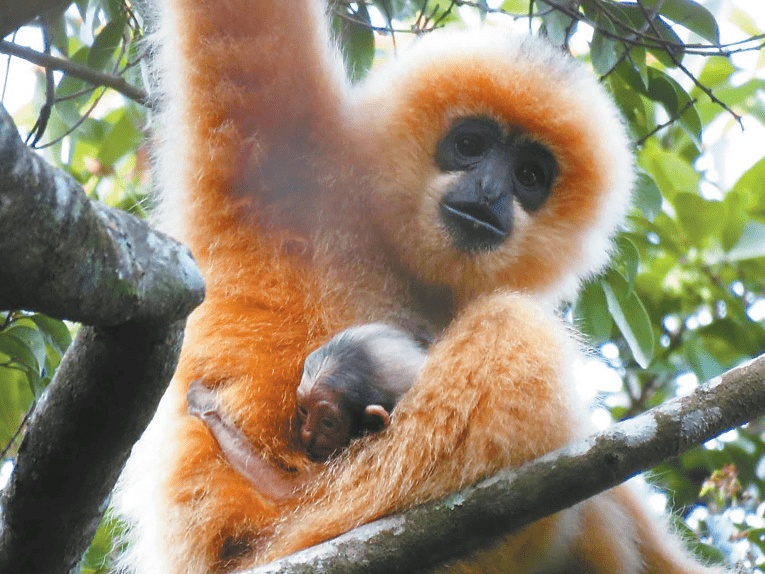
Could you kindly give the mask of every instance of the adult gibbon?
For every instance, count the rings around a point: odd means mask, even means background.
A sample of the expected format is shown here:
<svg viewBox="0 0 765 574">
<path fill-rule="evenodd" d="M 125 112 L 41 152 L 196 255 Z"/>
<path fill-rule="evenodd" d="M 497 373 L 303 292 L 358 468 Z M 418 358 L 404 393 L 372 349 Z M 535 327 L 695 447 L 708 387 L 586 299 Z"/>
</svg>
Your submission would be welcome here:
<svg viewBox="0 0 765 574">
<path fill-rule="evenodd" d="M 207 300 L 189 319 L 180 365 L 152 423 L 130 458 L 114 501 L 118 510 L 131 524 L 133 543 L 125 562 L 140 574 L 224 572 L 287 554 L 368 521 L 459 489 L 505 467 L 518 465 L 589 433 L 586 413 L 578 404 L 571 366 L 579 351 L 577 342 L 554 312 L 561 301 L 575 297 L 580 281 L 601 269 L 608 260 L 612 236 L 627 210 L 633 173 L 628 139 L 616 109 L 597 82 L 579 64 L 541 40 L 492 30 L 432 33 L 351 88 L 330 37 L 325 5 L 317 0 L 156 0 L 159 18 L 157 48 L 162 96 L 157 165 L 161 225 L 191 248 L 207 280 Z M 385 432 L 361 439 L 333 463 L 312 462 L 292 428 L 304 357 L 342 329 L 365 322 L 386 322 L 434 342 L 417 382 L 396 406 L 396 415 Z M 692 560 L 659 519 L 649 517 L 630 488 L 623 486 L 538 522 L 468 560 L 478 571 L 628 573 L 712 572 Z M 256 486 L 228 462 L 204 421 L 186 410 L 189 384 L 199 380 L 216 396 L 221 416 L 233 422 L 267 463 L 285 472 L 312 476 L 303 498 L 281 497 Z"/>
</svg>

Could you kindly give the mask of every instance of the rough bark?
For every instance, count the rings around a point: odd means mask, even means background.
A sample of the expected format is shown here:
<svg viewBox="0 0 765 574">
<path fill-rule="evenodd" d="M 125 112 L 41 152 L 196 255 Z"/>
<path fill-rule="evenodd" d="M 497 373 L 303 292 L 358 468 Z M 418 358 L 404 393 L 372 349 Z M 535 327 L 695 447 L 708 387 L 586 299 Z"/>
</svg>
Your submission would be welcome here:
<svg viewBox="0 0 765 574">
<path fill-rule="evenodd" d="M 0 235 L 0 309 L 32 309 L 57 318 L 64 318 L 90 325 L 116 325 L 130 321 L 177 320 L 185 317 L 201 300 L 203 281 L 187 248 L 151 228 L 147 223 L 121 211 L 90 201 L 72 177 L 48 164 L 38 155 L 23 144 L 9 115 L 0 105 L 0 229 L 4 230 Z"/>
<path fill-rule="evenodd" d="M 188 249 L 129 215 L 90 201 L 72 178 L 49 165 L 23 145 L 9 115 L 0 107 L 0 238 L 0 309 L 26 309 L 85 323 L 82 327 L 29 421 L 9 485 L 3 493 L 0 520 L 0 572 L 68 573 L 90 544 L 109 495 L 132 446 L 147 425 L 176 367 L 186 316 L 202 301 L 205 285 Z"/>
</svg>

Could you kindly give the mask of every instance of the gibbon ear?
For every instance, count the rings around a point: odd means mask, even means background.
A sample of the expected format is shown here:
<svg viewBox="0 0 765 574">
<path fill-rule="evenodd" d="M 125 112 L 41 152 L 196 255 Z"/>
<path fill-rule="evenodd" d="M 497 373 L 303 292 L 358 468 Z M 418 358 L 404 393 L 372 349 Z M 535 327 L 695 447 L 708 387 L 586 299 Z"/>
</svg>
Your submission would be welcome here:
<svg viewBox="0 0 765 574">
<path fill-rule="evenodd" d="M 363 427 L 368 430 L 375 432 L 378 432 L 388 427 L 390 422 L 390 414 L 382 405 L 368 405 L 365 409 L 363 420 Z"/>
</svg>

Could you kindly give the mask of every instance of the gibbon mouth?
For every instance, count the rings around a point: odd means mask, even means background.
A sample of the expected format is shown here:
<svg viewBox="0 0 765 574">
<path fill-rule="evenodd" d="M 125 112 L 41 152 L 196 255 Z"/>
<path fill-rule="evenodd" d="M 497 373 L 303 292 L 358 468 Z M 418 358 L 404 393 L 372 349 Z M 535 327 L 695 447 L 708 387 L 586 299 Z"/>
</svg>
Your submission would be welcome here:
<svg viewBox="0 0 765 574">
<path fill-rule="evenodd" d="M 441 201 L 440 206 L 441 218 L 445 225 L 451 238 L 459 250 L 471 252 L 492 250 L 502 244 L 512 231 L 512 218 L 504 222 L 489 206 L 474 202 L 464 202 L 452 201 L 448 203 Z"/>
</svg>

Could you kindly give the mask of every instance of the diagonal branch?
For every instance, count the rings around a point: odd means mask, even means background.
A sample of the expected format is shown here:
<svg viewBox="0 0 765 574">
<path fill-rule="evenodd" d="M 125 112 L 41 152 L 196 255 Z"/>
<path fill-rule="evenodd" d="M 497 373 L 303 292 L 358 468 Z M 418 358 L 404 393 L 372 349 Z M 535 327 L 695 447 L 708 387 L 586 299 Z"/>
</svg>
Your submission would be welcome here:
<svg viewBox="0 0 765 574">
<path fill-rule="evenodd" d="M 765 414 L 765 354 L 749 363 L 725 373 L 688 396 L 674 399 L 641 415 L 614 425 L 611 429 L 549 454 L 518 469 L 502 471 L 493 477 L 463 491 L 355 529 L 338 538 L 242 574 L 303 573 L 320 571 L 324 573 L 404 573 L 424 571 L 483 547 L 502 536 L 623 482 L 627 479 L 741 424 Z"/>
<path fill-rule="evenodd" d="M 57 70 L 97 86 L 109 87 L 142 105 L 151 105 L 146 93 L 117 75 L 107 74 L 68 60 L 45 54 L 30 49 L 4 40 L 0 40 L 0 52 L 21 58 L 50 70 Z"/>
</svg>

